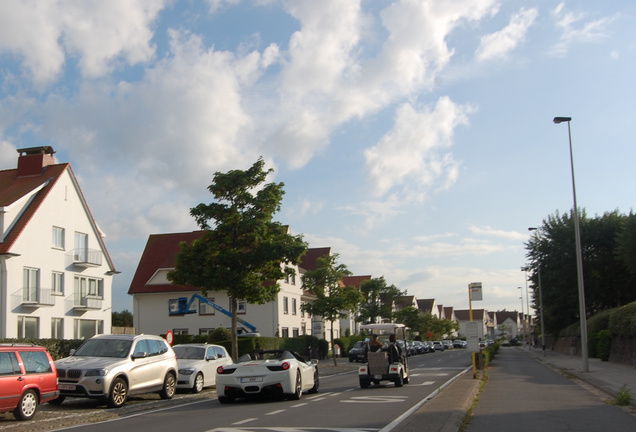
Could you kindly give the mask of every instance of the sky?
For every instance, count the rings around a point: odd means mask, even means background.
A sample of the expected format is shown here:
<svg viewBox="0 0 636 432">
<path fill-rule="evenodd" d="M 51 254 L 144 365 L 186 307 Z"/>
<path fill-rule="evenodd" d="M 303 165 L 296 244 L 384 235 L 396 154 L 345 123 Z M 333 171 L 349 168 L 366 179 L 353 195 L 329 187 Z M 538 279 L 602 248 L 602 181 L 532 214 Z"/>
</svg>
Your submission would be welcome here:
<svg viewBox="0 0 636 432">
<path fill-rule="evenodd" d="M 469 308 L 468 283 L 482 282 L 483 299 L 472 308 L 527 310 L 525 242 L 546 217 L 573 208 L 572 174 L 567 123 L 553 124 L 554 116 L 570 117 L 577 201 L 590 217 L 616 210 L 627 215 L 634 207 L 636 145 L 632 123 L 636 115 L 636 3 L 632 0 L 505 0 L 304 0 L 137 0 L 3 0 L 0 4 L 0 169 L 16 168 L 18 148 L 51 145 L 59 162 L 70 162 L 119 273 L 113 281 L 113 311 L 133 310 L 129 287 L 149 235 L 198 230 L 188 209 L 214 199 L 207 189 L 215 172 L 249 168 L 261 155 L 274 172 L 267 181 L 284 182 L 283 208 L 274 217 L 314 247 L 330 247 L 353 274 L 379 277 L 416 297 L 459 309 Z"/>
</svg>

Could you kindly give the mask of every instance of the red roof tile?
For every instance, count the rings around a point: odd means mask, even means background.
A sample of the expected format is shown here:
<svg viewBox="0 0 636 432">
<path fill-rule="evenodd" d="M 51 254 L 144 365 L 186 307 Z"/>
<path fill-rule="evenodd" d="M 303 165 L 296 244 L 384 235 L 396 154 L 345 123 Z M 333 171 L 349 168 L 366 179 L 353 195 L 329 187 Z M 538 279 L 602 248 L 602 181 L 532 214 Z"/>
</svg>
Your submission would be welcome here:
<svg viewBox="0 0 636 432">
<path fill-rule="evenodd" d="M 199 291 L 195 288 L 190 286 L 178 286 L 170 283 L 157 285 L 158 284 L 146 285 L 158 269 L 174 269 L 176 264 L 176 257 L 180 250 L 180 243 L 185 242 L 189 243 L 202 237 L 204 231 L 192 231 L 194 232 L 180 233 L 158 234 L 150 235 L 128 292 L 129 295 L 146 293 L 188 291 Z"/>
</svg>

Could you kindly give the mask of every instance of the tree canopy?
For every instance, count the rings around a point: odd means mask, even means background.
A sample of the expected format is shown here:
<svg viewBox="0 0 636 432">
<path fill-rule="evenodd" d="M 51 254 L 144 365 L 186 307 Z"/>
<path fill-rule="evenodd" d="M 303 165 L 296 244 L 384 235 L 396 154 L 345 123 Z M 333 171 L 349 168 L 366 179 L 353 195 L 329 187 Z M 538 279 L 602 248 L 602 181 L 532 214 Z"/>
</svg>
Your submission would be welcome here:
<svg viewBox="0 0 636 432">
<path fill-rule="evenodd" d="M 342 285 L 343 278 L 352 274 L 345 265 L 337 263 L 339 255 L 335 254 L 318 258 L 316 270 L 307 270 L 302 278 L 304 290 L 316 297 L 311 301 L 303 304 L 301 309 L 313 315 L 322 317 L 330 323 L 331 346 L 335 365 L 337 365 L 337 359 L 334 348 L 334 340 L 333 325 L 336 320 L 347 317 L 356 310 L 363 298 L 359 290 L 355 287 Z"/>
<path fill-rule="evenodd" d="M 406 295 L 406 291 L 401 291 L 394 285 L 388 285 L 383 276 L 366 280 L 360 284 L 360 290 L 365 299 L 360 305 L 358 319 L 358 321 L 365 323 L 371 323 L 376 322 L 376 318 L 380 317 L 390 320 L 393 318 L 392 305 L 398 297 Z"/>
<path fill-rule="evenodd" d="M 238 356 L 237 325 L 237 311 L 239 298 L 251 303 L 263 304 L 274 300 L 280 289 L 278 282 L 288 274 L 293 273 L 293 269 L 283 264 L 298 264 L 307 247 L 301 236 L 290 236 L 287 227 L 273 220 L 274 214 L 279 211 L 284 193 L 283 183 L 264 183 L 272 169 L 264 170 L 264 160 L 260 158 L 247 170 L 232 170 L 226 173 L 215 172 L 212 184 L 208 188 L 216 201 L 208 204 L 202 203 L 191 209 L 190 213 L 203 231 L 201 238 L 189 244 L 184 242 L 177 257 L 175 270 L 169 273 L 168 279 L 179 285 L 189 285 L 199 288 L 204 294 L 210 291 L 227 291 L 230 298 L 232 319 L 232 355 L 235 360 Z"/>
<path fill-rule="evenodd" d="M 626 216 L 614 211 L 589 219 L 584 212 L 580 215 L 580 220 L 586 311 L 587 316 L 593 315 L 601 311 L 630 303 L 636 299 L 636 240 L 636 220 L 633 214 Z M 548 217 L 525 245 L 532 272 L 530 279 L 533 292 L 533 308 L 544 315 L 545 332 L 553 334 L 579 320 L 578 293 L 574 223 L 573 213 L 561 215 L 557 213 Z M 541 275 L 543 311 L 540 310 L 538 290 L 539 270 Z"/>
</svg>

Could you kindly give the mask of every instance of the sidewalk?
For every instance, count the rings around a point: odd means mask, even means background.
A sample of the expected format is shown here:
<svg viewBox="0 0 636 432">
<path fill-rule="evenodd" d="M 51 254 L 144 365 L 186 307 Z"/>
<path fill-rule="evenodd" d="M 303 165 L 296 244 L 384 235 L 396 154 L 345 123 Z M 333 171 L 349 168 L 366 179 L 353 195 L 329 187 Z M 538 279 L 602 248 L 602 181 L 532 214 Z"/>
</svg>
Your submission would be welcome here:
<svg viewBox="0 0 636 432">
<path fill-rule="evenodd" d="M 579 356 L 573 356 L 561 354 L 550 351 L 543 351 L 539 349 L 533 349 L 528 352 L 524 348 L 522 351 L 530 355 L 540 362 L 555 369 L 574 376 L 579 379 L 592 385 L 607 394 L 607 399 L 615 399 L 620 391 L 621 387 L 625 385 L 630 392 L 632 397 L 632 405 L 636 408 L 636 368 L 626 365 L 608 362 L 604 362 L 596 358 L 588 358 L 588 372 L 583 372 L 583 359 Z"/>
<path fill-rule="evenodd" d="M 636 368 L 589 358 L 589 372 L 582 372 L 583 364 L 581 357 L 563 355 L 551 351 L 529 350 L 516 347 L 500 348 L 488 371 L 488 381 L 475 407 L 468 432 L 501 430 L 502 425 L 512 425 L 517 432 L 525 430 L 555 430 L 555 421 L 562 424 L 577 423 L 581 428 L 568 430 L 609 430 L 606 415 L 591 415 L 599 411 L 608 411 L 611 419 L 632 426 L 626 429 L 620 429 L 619 422 L 613 430 L 636 430 Z M 426 431 L 456 432 L 479 391 L 480 380 L 473 378 L 471 370 L 458 379 L 391 430 L 391 432 L 413 432 Z M 626 386 L 632 397 L 632 406 L 621 409 L 607 403 L 615 399 L 622 386 Z M 598 421 L 604 422 L 604 427 L 598 428 Z M 581 386 L 589 390 L 582 391 Z"/>
</svg>

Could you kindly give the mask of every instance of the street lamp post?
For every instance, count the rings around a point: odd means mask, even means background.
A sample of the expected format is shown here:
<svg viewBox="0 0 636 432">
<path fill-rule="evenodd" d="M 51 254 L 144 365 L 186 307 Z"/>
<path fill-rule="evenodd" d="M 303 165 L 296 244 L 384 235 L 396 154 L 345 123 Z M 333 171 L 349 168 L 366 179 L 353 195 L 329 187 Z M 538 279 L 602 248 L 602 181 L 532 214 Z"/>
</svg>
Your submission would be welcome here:
<svg viewBox="0 0 636 432">
<path fill-rule="evenodd" d="M 526 316 L 528 321 L 527 326 L 528 324 L 528 328 L 526 333 L 528 345 L 528 350 L 532 347 L 530 335 L 531 331 L 531 322 L 530 305 L 528 291 L 528 277 L 527 273 L 528 269 L 527 267 L 522 267 L 521 270 L 525 272 L 525 281 L 526 303 L 526 309 L 527 313 Z"/>
<path fill-rule="evenodd" d="M 583 372 L 589 372 L 586 314 L 583 272 L 581 239 L 580 236 L 580 226 L 578 209 L 576 195 L 573 155 L 570 124 L 572 117 L 556 117 L 552 120 L 556 125 L 567 121 L 568 127 L 568 133 L 571 164 L 572 184 L 574 207 L 575 237 L 576 245 L 577 268 L 578 280 L 579 309 L 581 333 L 581 345 L 583 365 Z"/>
<path fill-rule="evenodd" d="M 521 307 L 521 321 L 524 343 L 525 344 L 527 343 L 526 336 L 525 316 L 523 302 L 523 290 L 521 286 L 517 288 L 522 291 L 520 291 Z"/>
<path fill-rule="evenodd" d="M 544 316 L 544 312 L 542 298 L 542 293 L 541 270 L 541 263 L 538 259 L 537 264 L 538 280 L 539 302 L 540 319 L 541 331 L 542 344 L 543 356 L 546 356 L 545 349 L 546 348 L 545 341 L 545 335 Z M 530 231 L 537 230 L 536 237 L 540 240 L 538 228 L 534 227 L 529 227 L 528 230 Z"/>
</svg>

